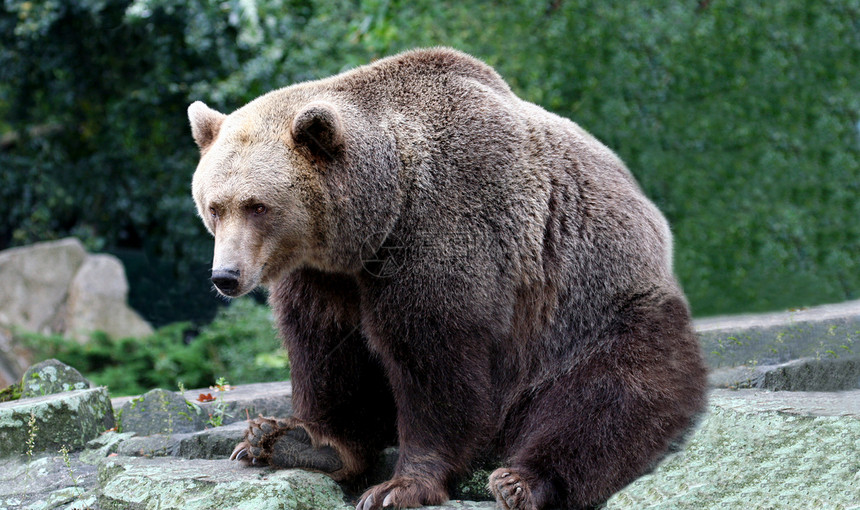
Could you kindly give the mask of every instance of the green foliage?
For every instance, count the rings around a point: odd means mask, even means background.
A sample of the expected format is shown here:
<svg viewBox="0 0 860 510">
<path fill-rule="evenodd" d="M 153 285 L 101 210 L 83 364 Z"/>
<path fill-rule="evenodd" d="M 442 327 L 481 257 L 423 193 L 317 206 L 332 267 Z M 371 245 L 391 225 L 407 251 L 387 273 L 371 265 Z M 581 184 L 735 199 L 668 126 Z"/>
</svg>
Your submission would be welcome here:
<svg viewBox="0 0 860 510">
<path fill-rule="evenodd" d="M 8 0 L 0 6 L 0 134 L 0 247 L 77 234 L 91 249 L 135 253 L 145 261 L 130 271 L 132 303 L 158 324 L 206 315 L 193 307 L 216 302 L 206 298 L 206 271 L 213 246 L 195 216 L 187 188 L 197 159 L 183 110 L 196 98 L 227 112 L 270 89 L 325 76 L 410 47 L 446 44 L 471 52 L 497 68 L 518 94 L 580 123 L 619 153 L 673 225 L 676 238 L 676 269 L 697 315 L 782 308 L 855 298 L 860 294 L 860 132 L 859 1 L 712 2 L 587 0 L 445 1 L 191 0 Z"/>
<path fill-rule="evenodd" d="M 172 388 L 180 381 L 190 388 L 208 387 L 218 377 L 240 384 L 288 379 L 289 370 L 285 352 L 279 348 L 269 308 L 245 297 L 232 302 L 230 306 L 221 310 L 212 323 L 201 330 L 197 336 L 185 342 L 191 332 L 187 323 L 178 323 L 163 327 L 147 338 L 138 339 L 128 338 L 114 341 L 102 334 L 95 334 L 85 345 L 57 336 L 44 336 L 33 334 L 19 334 L 20 341 L 35 351 L 38 359 L 55 358 L 77 369 L 96 384 L 109 386 L 112 396 L 139 394 L 155 387 Z M 260 353 L 283 361 L 275 366 L 255 363 Z"/>
</svg>

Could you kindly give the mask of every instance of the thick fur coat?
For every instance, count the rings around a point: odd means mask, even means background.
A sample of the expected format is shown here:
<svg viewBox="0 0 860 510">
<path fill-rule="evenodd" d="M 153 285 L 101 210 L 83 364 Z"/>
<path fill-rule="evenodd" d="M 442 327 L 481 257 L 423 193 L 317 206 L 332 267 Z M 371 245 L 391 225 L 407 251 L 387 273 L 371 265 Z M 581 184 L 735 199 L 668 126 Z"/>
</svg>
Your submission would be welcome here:
<svg viewBox="0 0 860 510">
<path fill-rule="evenodd" d="M 517 98 L 494 70 L 470 56 L 447 48 L 407 52 L 336 76 L 270 92 L 226 117 L 198 102 L 189 107 L 193 135 L 203 154 L 193 180 L 193 195 L 202 219 L 215 238 L 213 281 L 221 293 L 236 297 L 264 284 L 291 360 L 295 415 L 289 419 L 254 419 L 233 457 L 244 461 L 325 471 L 340 481 L 357 480 L 386 445 L 397 444 L 401 453 L 392 480 L 369 489 L 357 503 L 360 510 L 438 504 L 447 499 L 450 484 L 467 473 L 477 458 L 495 454 L 505 464 L 488 481 L 503 509 L 577 508 L 599 503 L 652 467 L 693 422 L 705 405 L 705 369 L 684 296 L 672 273 L 672 238 L 665 220 L 614 153 L 574 123 Z"/>
</svg>

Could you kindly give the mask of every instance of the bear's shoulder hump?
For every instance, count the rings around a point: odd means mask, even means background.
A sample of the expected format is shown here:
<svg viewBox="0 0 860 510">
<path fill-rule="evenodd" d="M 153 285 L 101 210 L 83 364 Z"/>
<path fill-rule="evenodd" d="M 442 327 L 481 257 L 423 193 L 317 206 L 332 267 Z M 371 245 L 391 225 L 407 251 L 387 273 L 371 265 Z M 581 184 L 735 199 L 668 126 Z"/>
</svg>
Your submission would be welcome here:
<svg viewBox="0 0 860 510">
<path fill-rule="evenodd" d="M 450 74 L 471 78 L 503 93 L 511 93 L 510 87 L 493 68 L 482 61 L 470 55 L 455 49 L 447 47 L 426 48 L 410 50 L 377 62 L 377 65 L 395 68 L 402 72 L 407 72 L 421 74 L 433 74 L 437 75 Z"/>
</svg>

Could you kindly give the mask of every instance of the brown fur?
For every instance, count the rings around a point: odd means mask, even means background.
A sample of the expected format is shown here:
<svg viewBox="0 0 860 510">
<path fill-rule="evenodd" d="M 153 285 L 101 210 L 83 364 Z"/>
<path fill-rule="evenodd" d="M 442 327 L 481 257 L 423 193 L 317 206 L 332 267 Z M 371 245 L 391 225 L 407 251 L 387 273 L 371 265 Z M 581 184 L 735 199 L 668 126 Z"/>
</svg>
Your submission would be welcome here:
<svg viewBox="0 0 860 510">
<path fill-rule="evenodd" d="M 490 481 L 503 509 L 575 508 L 598 503 L 654 466 L 704 407 L 705 370 L 684 297 L 671 272 L 671 236 L 666 222 L 613 153 L 577 125 L 516 97 L 491 67 L 448 48 L 407 52 L 328 79 L 275 90 L 225 117 L 196 102 L 188 111 L 202 156 L 192 186 L 199 213 L 216 240 L 213 273 L 237 278 L 225 293 L 235 297 L 265 284 L 291 359 L 295 417 L 305 423 L 316 444 L 333 445 L 350 461 L 341 478 L 357 478 L 383 446 L 396 441 L 401 452 L 393 480 L 368 490 L 358 503 L 361 510 L 378 508 L 385 502 L 404 508 L 443 501 L 451 482 L 468 472 L 476 457 L 495 452 L 508 466 Z M 368 254 L 393 272 L 368 271 Z"/>
</svg>

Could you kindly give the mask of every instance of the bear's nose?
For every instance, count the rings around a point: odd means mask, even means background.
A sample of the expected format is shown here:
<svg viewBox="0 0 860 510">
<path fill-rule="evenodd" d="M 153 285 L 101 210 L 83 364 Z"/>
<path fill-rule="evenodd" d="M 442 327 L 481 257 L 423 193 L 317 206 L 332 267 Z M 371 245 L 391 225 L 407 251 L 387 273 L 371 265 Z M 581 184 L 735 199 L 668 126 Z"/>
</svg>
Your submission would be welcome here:
<svg viewBox="0 0 860 510">
<path fill-rule="evenodd" d="M 239 281 L 238 278 L 240 274 L 238 270 L 212 270 L 211 282 L 216 286 L 216 288 L 225 294 L 230 295 L 236 291 L 239 285 Z"/>
</svg>

